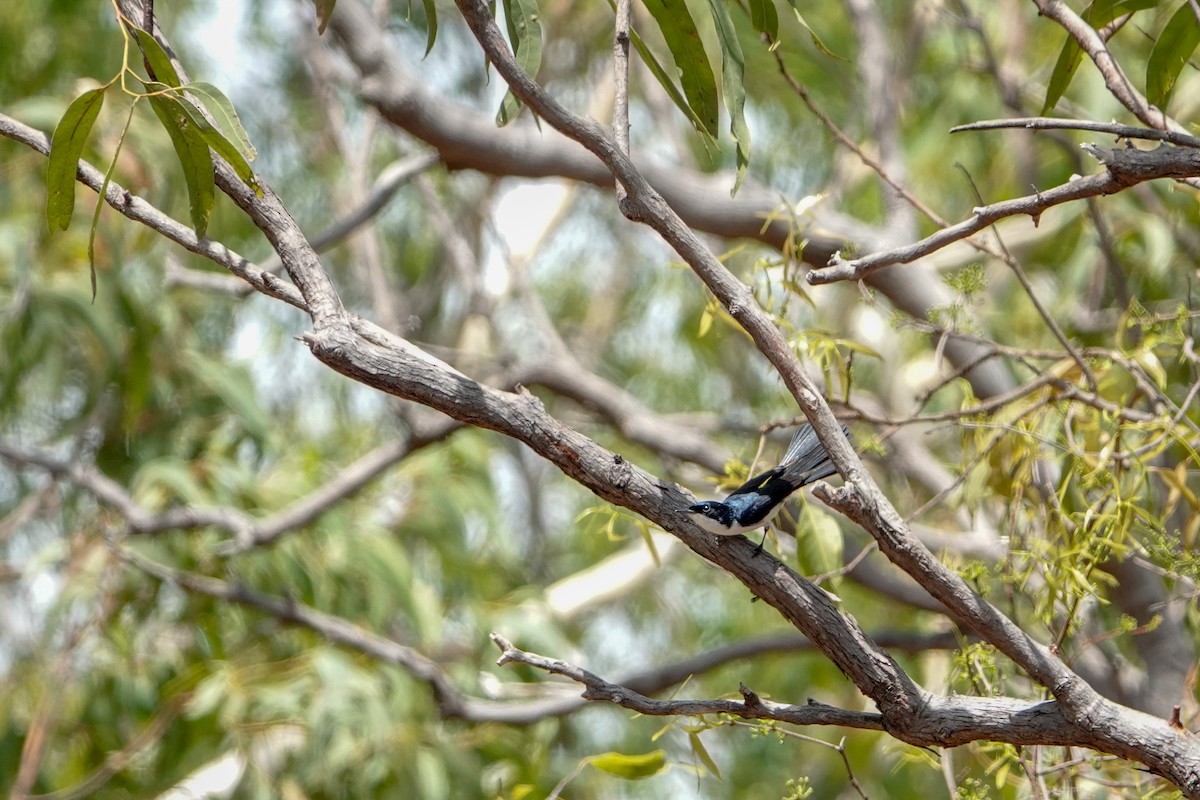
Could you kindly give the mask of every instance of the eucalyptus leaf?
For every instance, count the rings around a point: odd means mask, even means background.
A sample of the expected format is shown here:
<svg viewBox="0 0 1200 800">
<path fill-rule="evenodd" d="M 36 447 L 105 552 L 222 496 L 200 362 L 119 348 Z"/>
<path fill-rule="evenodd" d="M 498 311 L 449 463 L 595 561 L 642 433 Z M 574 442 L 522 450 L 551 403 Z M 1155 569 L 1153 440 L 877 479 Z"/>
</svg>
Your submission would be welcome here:
<svg viewBox="0 0 1200 800">
<path fill-rule="evenodd" d="M 189 199 L 191 218 L 198 238 L 204 237 L 212 210 L 215 204 L 215 186 L 212 161 L 209 146 L 198 129 L 192 122 L 180 101 L 167 95 L 149 96 L 151 106 L 170 138 L 184 173 Z"/>
<path fill-rule="evenodd" d="M 1160 108 L 1165 108 L 1172 94 L 1177 80 L 1189 58 L 1200 43 L 1200 23 L 1190 2 L 1184 2 L 1171 17 L 1155 42 L 1147 61 L 1146 76 L 1146 96 L 1149 101 Z"/>
<path fill-rule="evenodd" d="M 69 227 L 74 207 L 75 185 L 78 163 L 88 136 L 103 105 L 106 87 L 100 87 L 83 93 L 70 104 L 56 127 L 52 136 L 47 168 L 47 221 L 51 231 L 65 230 Z"/>
<path fill-rule="evenodd" d="M 534 78 L 540 67 L 542 55 L 542 33 L 539 18 L 539 11 L 536 0 L 504 0 L 504 5 L 506 24 L 515 59 L 524 72 Z M 505 95 L 496 117 L 497 126 L 504 126 L 515 118 L 521 106 L 521 102 L 510 90 Z"/>
<path fill-rule="evenodd" d="M 711 64 L 702 43 L 699 31 L 686 3 L 681 0 L 644 0 L 644 4 L 656 21 L 679 72 L 684 95 L 695 116 L 693 121 L 698 123 L 709 136 L 715 138 L 718 132 L 719 112 L 716 82 Z"/>
</svg>

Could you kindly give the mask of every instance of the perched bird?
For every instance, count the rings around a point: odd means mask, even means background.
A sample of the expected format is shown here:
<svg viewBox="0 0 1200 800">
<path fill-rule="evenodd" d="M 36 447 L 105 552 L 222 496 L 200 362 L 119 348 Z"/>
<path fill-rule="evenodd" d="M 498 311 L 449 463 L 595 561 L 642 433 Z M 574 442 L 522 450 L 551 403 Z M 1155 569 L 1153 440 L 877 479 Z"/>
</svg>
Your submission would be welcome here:
<svg viewBox="0 0 1200 800">
<path fill-rule="evenodd" d="M 780 509 L 784 500 L 796 490 L 817 480 L 835 474 L 836 470 L 810 424 L 804 423 L 797 430 L 779 466 L 761 473 L 751 478 L 721 501 L 706 501 L 697 503 L 683 510 L 692 515 L 693 521 L 706 531 L 720 535 L 737 535 L 760 527 L 764 528 Z M 843 426 L 843 432 L 849 437 L 849 431 Z"/>
</svg>

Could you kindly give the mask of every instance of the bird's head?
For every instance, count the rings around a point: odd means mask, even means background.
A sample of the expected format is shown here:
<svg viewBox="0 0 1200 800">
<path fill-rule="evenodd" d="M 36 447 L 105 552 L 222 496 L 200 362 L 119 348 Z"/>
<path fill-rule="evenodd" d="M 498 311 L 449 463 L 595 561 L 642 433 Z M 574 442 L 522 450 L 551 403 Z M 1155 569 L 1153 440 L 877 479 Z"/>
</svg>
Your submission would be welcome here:
<svg viewBox="0 0 1200 800">
<path fill-rule="evenodd" d="M 720 535 L 729 535 L 734 524 L 733 511 L 727 504 L 717 501 L 704 501 L 692 505 L 682 510 L 691 516 L 693 522 L 705 530 Z"/>
</svg>

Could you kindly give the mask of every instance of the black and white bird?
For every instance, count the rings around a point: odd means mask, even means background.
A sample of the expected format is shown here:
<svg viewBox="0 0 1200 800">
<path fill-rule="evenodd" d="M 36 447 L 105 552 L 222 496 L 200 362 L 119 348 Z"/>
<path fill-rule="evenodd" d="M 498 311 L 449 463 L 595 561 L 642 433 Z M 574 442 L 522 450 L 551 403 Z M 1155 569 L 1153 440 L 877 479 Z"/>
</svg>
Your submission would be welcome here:
<svg viewBox="0 0 1200 800">
<path fill-rule="evenodd" d="M 751 478 L 721 501 L 703 501 L 690 506 L 685 511 L 691 515 L 694 522 L 706 531 L 723 536 L 741 534 L 767 525 L 780 509 L 784 500 L 799 488 L 836 473 L 836 469 L 810 424 L 804 423 L 796 431 L 779 465 Z M 849 431 L 843 426 L 843 432 L 849 437 Z"/>
</svg>

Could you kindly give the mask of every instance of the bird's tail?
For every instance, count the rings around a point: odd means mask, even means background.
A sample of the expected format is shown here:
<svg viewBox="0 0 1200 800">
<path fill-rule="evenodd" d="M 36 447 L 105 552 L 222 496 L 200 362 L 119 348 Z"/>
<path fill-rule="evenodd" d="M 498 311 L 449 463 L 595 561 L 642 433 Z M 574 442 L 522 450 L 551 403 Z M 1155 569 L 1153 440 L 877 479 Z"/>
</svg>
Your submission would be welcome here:
<svg viewBox="0 0 1200 800">
<path fill-rule="evenodd" d="M 783 476 L 798 488 L 823 478 L 836 474 L 837 470 L 810 424 L 804 423 L 798 427 L 780 464 L 784 471 Z M 844 425 L 841 430 L 849 438 L 849 431 Z"/>
</svg>

